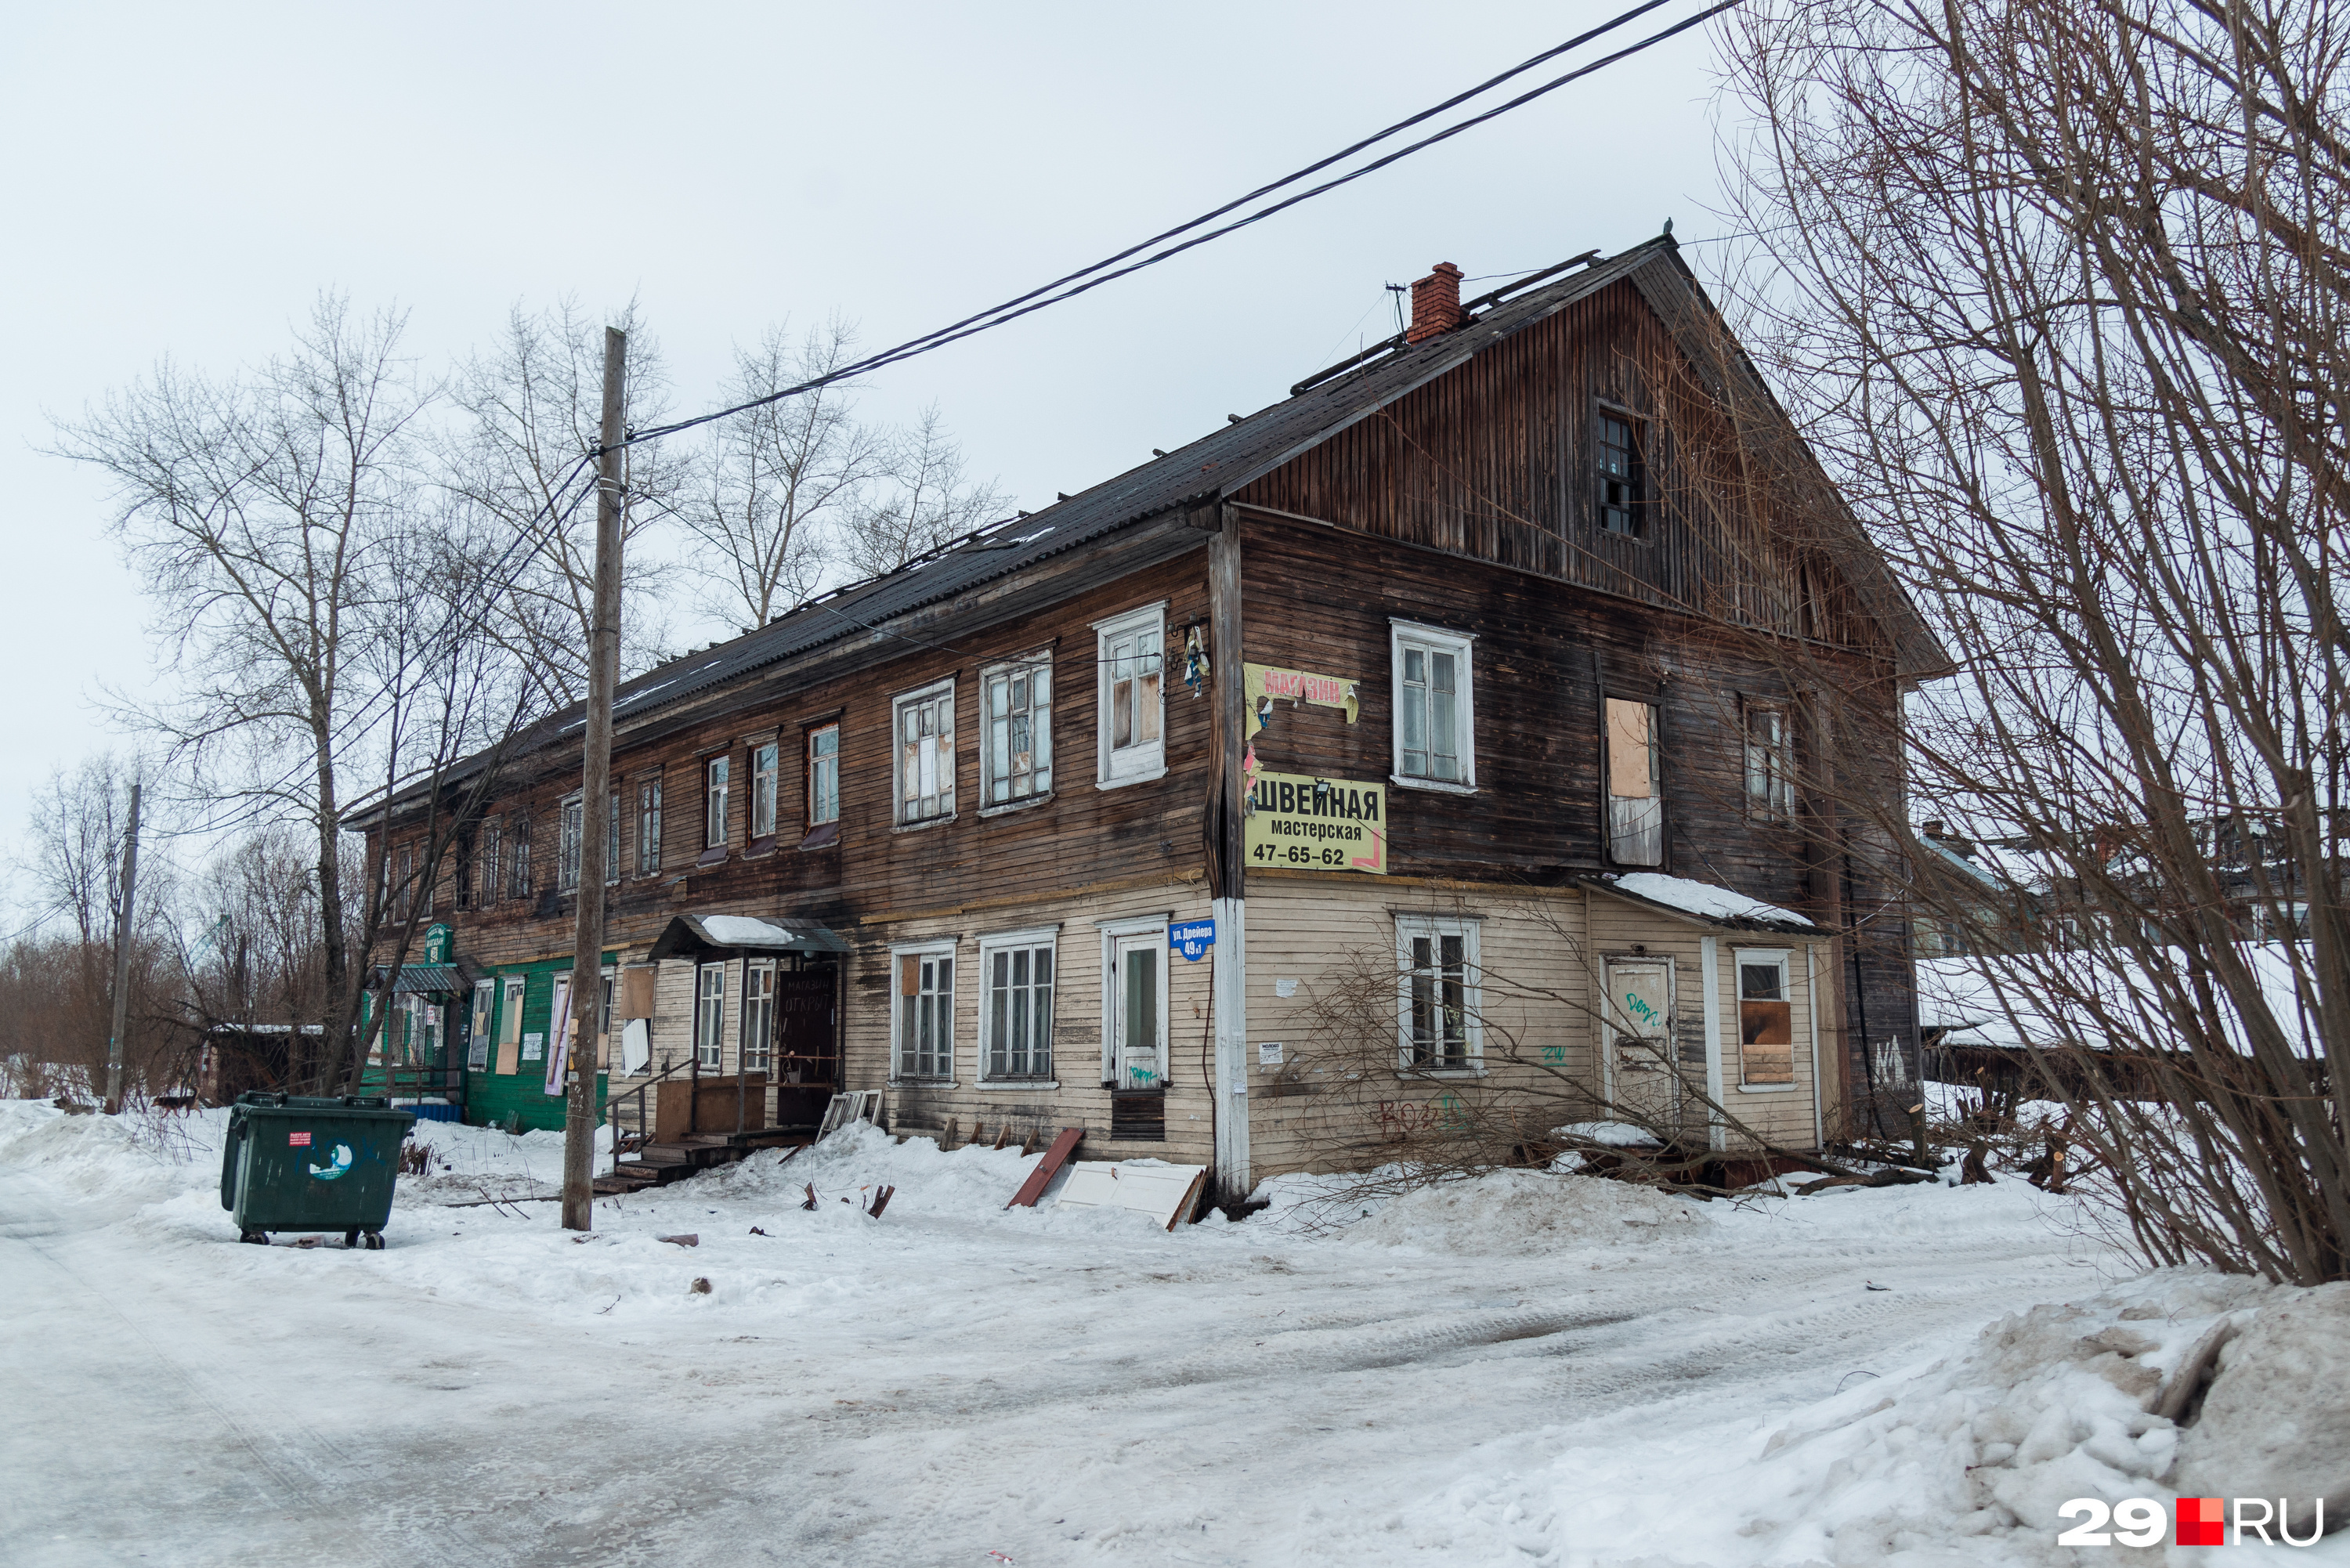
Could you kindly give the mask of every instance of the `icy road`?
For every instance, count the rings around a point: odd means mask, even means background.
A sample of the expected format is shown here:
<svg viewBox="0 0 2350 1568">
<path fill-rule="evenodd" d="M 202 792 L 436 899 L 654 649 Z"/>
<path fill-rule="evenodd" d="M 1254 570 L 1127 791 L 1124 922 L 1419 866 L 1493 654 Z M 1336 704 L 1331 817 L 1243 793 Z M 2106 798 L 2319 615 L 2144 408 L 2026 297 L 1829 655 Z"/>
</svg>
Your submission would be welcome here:
<svg viewBox="0 0 2350 1568">
<path fill-rule="evenodd" d="M 551 1204 L 450 1207 L 471 1197 L 551 1190 L 560 1140 L 436 1127 L 436 1174 L 406 1184 L 382 1252 L 240 1245 L 216 1199 L 218 1116 L 194 1118 L 172 1137 L 17 1102 L 0 1105 L 0 1366 L 10 1416 L 0 1429 L 0 1560 L 12 1563 L 678 1564 L 1483 1563 L 1635 1558 L 1652 1549 L 1621 1513 L 1581 1532 L 1577 1509 L 1627 1483 L 1703 1508 L 1713 1469 L 1794 1409 L 1960 1345 L 2006 1311 L 2093 1292 L 2127 1267 L 2085 1235 L 2079 1215 L 2013 1181 L 1708 1207 L 1581 1179 L 1497 1177 L 1309 1231 L 1292 1180 L 1271 1215 L 1158 1232 L 1134 1215 L 1001 1210 L 1027 1162 L 1002 1152 L 859 1135 L 598 1208 L 591 1239 L 561 1233 Z M 879 1181 L 899 1189 L 878 1222 L 840 1199 Z M 1591 1490 L 1543 1501 L 1523 1479 L 1562 1470 Z"/>
</svg>

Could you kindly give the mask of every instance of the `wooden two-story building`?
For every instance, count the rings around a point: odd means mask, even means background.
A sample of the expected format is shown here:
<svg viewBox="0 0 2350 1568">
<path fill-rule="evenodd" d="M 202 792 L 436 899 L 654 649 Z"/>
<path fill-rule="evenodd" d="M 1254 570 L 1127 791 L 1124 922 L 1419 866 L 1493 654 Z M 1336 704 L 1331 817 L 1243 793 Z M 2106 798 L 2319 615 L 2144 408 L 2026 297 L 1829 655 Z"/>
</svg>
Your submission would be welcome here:
<svg viewBox="0 0 2350 1568">
<path fill-rule="evenodd" d="M 1778 527 L 1720 476 L 1740 466 L 1714 394 L 1732 376 L 1779 420 L 1669 237 L 1608 258 L 1585 257 L 1463 306 L 1449 264 L 1415 286 L 1409 332 L 1156 462 L 625 682 L 615 704 L 609 1094 L 681 1062 L 763 1083 L 766 1115 L 806 1124 L 835 1088 L 881 1090 L 893 1128 L 1085 1127 L 1087 1154 L 1211 1161 L 1225 1194 L 1346 1148 L 1377 1156 L 1358 1076 L 1370 1062 L 1379 1104 L 1410 1106 L 1539 1058 L 1624 1101 L 1683 1093 L 1694 1137 L 1813 1146 L 1915 1069 L 1915 1002 L 1904 924 L 1887 888 L 1823 846 L 1787 645 L 1836 675 L 1841 722 L 1893 731 L 1902 687 L 1940 666 L 1940 650 L 1855 527 Z M 561 1125 L 543 1065 L 556 987 L 570 969 L 581 728 L 576 709 L 526 735 L 432 890 L 467 976 L 410 1000 L 463 1059 L 471 1119 Z M 364 826 L 398 865 L 422 803 L 413 791 Z M 1375 1037 L 1335 1052 L 1328 1031 L 1368 993 Z"/>
</svg>

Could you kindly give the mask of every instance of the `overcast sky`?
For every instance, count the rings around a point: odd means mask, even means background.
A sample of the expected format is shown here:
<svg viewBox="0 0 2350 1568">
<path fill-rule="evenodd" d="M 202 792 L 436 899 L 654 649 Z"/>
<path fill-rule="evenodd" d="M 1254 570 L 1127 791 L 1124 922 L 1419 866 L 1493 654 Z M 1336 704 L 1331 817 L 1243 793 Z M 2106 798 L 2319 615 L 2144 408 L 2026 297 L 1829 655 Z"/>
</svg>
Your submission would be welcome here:
<svg viewBox="0 0 2350 1568">
<path fill-rule="evenodd" d="M 1124 247 L 1465 88 L 1611 15 L 1619 5 L 14 5 L 0 73 L 7 348 L 0 390 L 0 479 L 10 541 L 5 638 L 10 743 L 0 751 L 0 849 L 17 841 L 35 787 L 57 767 L 126 741 L 98 708 L 99 689 L 167 690 L 172 672 L 145 632 L 148 608 L 109 536 L 95 476 L 46 453 L 51 424 L 171 358 L 219 373 L 277 352 L 321 289 L 410 310 L 409 349 L 432 369 L 489 337 L 509 308 L 572 295 L 594 313 L 636 296 L 672 372 L 680 409 L 708 407 L 737 340 L 838 311 L 875 347 L 930 329 Z M 1475 277 L 1528 272 L 1596 245 L 1615 251 L 1655 234 L 1669 215 L 1684 242 L 1710 236 L 1717 181 L 1709 115 L 1710 42 L 1700 28 L 1344 190 L 1075 302 L 876 376 L 861 410 L 897 420 L 936 401 L 978 472 L 1032 510 L 1284 395 L 1290 381 L 1394 330 L 1388 285 L 1449 259 Z M 1679 0 L 1620 36 L 1637 37 L 1697 8 Z M 1702 277 L 1716 246 L 1686 253 Z"/>
</svg>

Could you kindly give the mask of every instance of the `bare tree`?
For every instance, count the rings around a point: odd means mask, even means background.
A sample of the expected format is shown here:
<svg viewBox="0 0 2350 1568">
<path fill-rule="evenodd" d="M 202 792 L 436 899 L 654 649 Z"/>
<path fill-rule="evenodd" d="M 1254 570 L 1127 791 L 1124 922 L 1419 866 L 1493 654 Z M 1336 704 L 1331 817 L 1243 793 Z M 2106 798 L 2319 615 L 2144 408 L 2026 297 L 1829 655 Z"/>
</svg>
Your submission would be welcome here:
<svg viewBox="0 0 2350 1568">
<path fill-rule="evenodd" d="M 715 423 L 702 468 L 677 502 L 675 516 L 696 543 L 687 566 L 705 586 L 701 607 L 723 622 L 752 629 L 793 608 L 816 591 L 840 550 L 839 531 L 858 511 L 867 487 L 885 473 L 891 454 L 884 439 L 854 420 L 851 381 L 837 381 Z M 793 344 L 781 327 L 769 331 L 754 348 L 737 349 L 735 375 L 723 393 L 728 403 L 749 402 L 834 374 L 852 355 L 854 330 L 836 317 Z"/>
<path fill-rule="evenodd" d="M 1006 502 L 992 482 L 969 479 L 962 447 L 950 437 L 939 410 L 933 405 L 910 428 L 897 433 L 890 441 L 881 483 L 848 521 L 846 559 L 852 571 L 867 576 L 884 575 L 976 529 L 1001 512 Z"/>
<path fill-rule="evenodd" d="M 540 686 L 540 701 L 557 707 L 584 694 L 592 607 L 594 532 L 590 454 L 599 437 L 603 327 L 570 298 L 535 314 L 515 306 L 493 348 L 466 358 L 452 379 L 452 396 L 463 419 L 442 444 L 442 482 L 504 535 L 484 564 L 495 606 L 483 626 L 521 659 Z M 623 670 L 642 669 L 662 658 L 664 566 L 641 548 L 624 549 Z M 685 452 L 670 442 L 650 442 L 627 450 L 624 540 L 632 543 L 674 503 L 685 475 Z M 632 303 L 612 318 L 630 337 L 626 421 L 632 430 L 659 421 L 667 387 L 661 357 Z"/>
<path fill-rule="evenodd" d="M 162 364 L 152 376 L 59 430 L 59 451 L 99 468 L 113 483 L 114 529 L 156 602 L 158 633 L 178 665 L 178 696 L 120 699 L 122 716 L 164 741 L 172 775 L 214 811 L 207 826 L 288 818 L 305 825 L 319 893 L 324 981 L 330 993 L 352 991 L 354 952 L 343 921 L 341 830 L 346 755 L 384 718 L 379 692 L 353 689 L 348 672 L 395 618 L 402 587 L 388 571 L 390 544 L 414 518 L 416 428 L 433 395 L 399 354 L 403 318 L 392 311 L 356 319 L 342 299 L 319 300 L 289 353 L 241 378 L 212 381 Z"/>
<path fill-rule="evenodd" d="M 2308 1282 L 2350 1277 L 2350 1165 L 2341 1088 L 2350 1066 L 2350 937 L 2340 876 L 2345 800 L 2343 521 L 2350 493 L 2350 255 L 2342 218 L 2350 192 L 2350 15 L 2330 3 L 1784 0 L 1733 13 L 1728 26 L 1738 225 L 1749 248 L 1728 265 L 1746 332 L 1831 472 L 1960 660 L 1959 676 L 1912 699 L 1909 761 L 1921 808 L 1970 840 L 2003 843 L 2037 869 L 2006 899 L 1944 876 L 1910 884 L 1945 926 L 1977 929 L 1994 1010 L 2043 1054 L 2043 1086 L 2070 1102 L 2072 1134 L 2146 1253 Z M 1835 794 L 1896 869 L 1913 847 L 1906 802 L 1844 766 Z M 2226 885 L 2213 850 L 2217 836 L 2270 839 L 2247 891 Z"/>
</svg>

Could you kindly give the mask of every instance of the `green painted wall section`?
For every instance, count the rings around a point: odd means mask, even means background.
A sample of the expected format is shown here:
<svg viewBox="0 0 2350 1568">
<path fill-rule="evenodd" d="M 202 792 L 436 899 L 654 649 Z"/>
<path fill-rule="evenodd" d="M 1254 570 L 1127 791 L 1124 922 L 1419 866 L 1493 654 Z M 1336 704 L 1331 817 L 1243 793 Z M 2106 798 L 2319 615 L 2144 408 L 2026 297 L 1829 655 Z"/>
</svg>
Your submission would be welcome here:
<svg viewBox="0 0 2350 1568">
<path fill-rule="evenodd" d="M 524 1128 L 560 1130 L 565 1125 L 566 1110 L 564 1096 L 545 1094 L 546 1059 L 520 1061 L 515 1075 L 497 1075 L 495 1041 L 503 1034 L 505 1002 L 504 976 L 525 976 L 521 1033 L 550 1033 L 555 977 L 573 971 L 573 961 L 563 959 L 489 970 L 497 981 L 487 1068 L 465 1074 L 464 1120 L 474 1125 L 504 1125 L 510 1116 L 519 1115 Z M 602 1119 L 608 1085 L 608 1075 L 598 1073 L 597 1083 L 597 1116 Z M 606 955 L 605 965 L 617 965 L 618 953 Z"/>
</svg>

